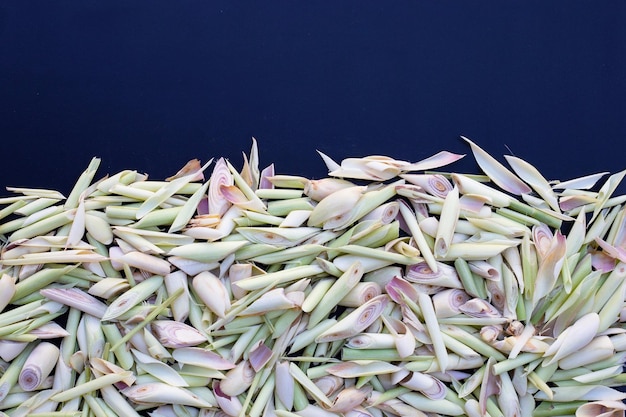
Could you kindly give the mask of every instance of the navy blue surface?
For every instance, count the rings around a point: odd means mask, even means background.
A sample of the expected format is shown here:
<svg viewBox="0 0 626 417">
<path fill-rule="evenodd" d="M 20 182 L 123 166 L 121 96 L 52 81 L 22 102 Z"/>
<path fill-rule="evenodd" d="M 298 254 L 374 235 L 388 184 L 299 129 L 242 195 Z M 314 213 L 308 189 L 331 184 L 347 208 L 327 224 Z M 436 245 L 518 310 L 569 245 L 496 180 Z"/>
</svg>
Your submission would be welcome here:
<svg viewBox="0 0 626 417">
<path fill-rule="evenodd" d="M 240 167 L 242 150 L 248 152 L 252 136 L 258 138 L 262 164 L 276 162 L 277 172 L 319 177 L 326 172 L 316 148 L 336 158 L 380 154 L 416 161 L 444 149 L 462 154 L 470 151 L 458 136 L 467 135 L 495 156 L 512 153 L 532 163 L 550 179 L 566 179 L 603 170 L 615 172 L 626 168 L 626 4 L 622 1 L 513 2 L 415 1 L 264 2 L 170 1 L 108 1 L 22 1 L 0 3 L 0 186 L 49 187 L 67 191 L 93 155 L 102 157 L 101 175 L 130 167 L 150 174 L 156 180 L 172 174 L 189 159 L 225 156 Z M 475 170 L 474 164 L 468 161 L 452 166 L 459 170 Z"/>
</svg>

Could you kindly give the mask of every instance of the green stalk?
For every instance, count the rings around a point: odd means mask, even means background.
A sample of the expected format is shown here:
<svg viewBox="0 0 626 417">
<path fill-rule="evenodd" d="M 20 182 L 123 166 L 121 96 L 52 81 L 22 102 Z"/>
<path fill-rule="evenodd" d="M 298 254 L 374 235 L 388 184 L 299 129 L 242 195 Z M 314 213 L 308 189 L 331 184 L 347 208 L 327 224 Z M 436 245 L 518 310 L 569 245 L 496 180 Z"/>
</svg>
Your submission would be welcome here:
<svg viewBox="0 0 626 417">
<path fill-rule="evenodd" d="M 284 217 L 292 211 L 297 210 L 307 210 L 311 211 L 313 208 L 311 201 L 308 197 L 304 197 L 300 198 L 297 198 L 285 200 L 272 200 L 267 203 L 267 210 L 269 214 L 275 216 Z"/>
<path fill-rule="evenodd" d="M 184 288 L 178 288 L 172 295 L 156 308 L 147 315 L 146 318 L 139 323 L 132 329 L 128 332 L 112 346 L 110 350 L 114 352 L 122 346 L 126 344 L 135 334 L 141 330 L 156 318 L 160 314 L 164 312 L 169 306 L 172 303 L 184 292 Z"/>
<path fill-rule="evenodd" d="M 70 209 L 78 207 L 79 200 L 84 191 L 88 188 L 92 181 L 99 167 L 101 160 L 100 158 L 95 158 L 94 156 L 91 160 L 86 170 L 82 172 L 75 184 L 73 188 L 67 198 L 64 206 L 66 209 Z"/>
<path fill-rule="evenodd" d="M 486 298 L 486 290 L 483 282 L 476 277 L 470 270 L 468 262 L 462 258 L 457 258 L 454 262 L 455 267 L 458 275 L 463 285 L 465 292 L 472 296 L 482 298 Z"/>
<path fill-rule="evenodd" d="M 560 228 L 562 222 L 563 221 L 548 212 L 533 208 L 517 200 L 511 200 L 508 206 L 509 208 L 520 213 L 531 217 L 556 229 Z"/>
<path fill-rule="evenodd" d="M 501 373 L 510 371 L 518 367 L 523 366 L 537 359 L 542 357 L 542 353 L 523 352 L 514 358 L 509 358 L 502 360 L 498 362 L 493 365 L 493 373 L 496 375 L 502 374 Z"/>
<path fill-rule="evenodd" d="M 12 214 L 23 207 L 27 205 L 26 201 L 24 200 L 17 200 L 0 210 L 0 220 Z M 4 223 L 5 224 L 1 225 L 0 226 L 1 227 L 8 223 Z M 18 219 L 22 221 L 24 220 L 22 219 Z M 16 230 L 18 229 L 13 229 Z"/>
<path fill-rule="evenodd" d="M 47 234 L 52 231 L 71 222 L 74 217 L 74 209 L 71 210 L 58 212 L 36 222 L 20 228 L 11 234 L 8 239 L 11 243 L 21 239 L 26 239 Z"/>
<path fill-rule="evenodd" d="M 44 268 L 26 279 L 16 284 L 16 291 L 11 300 L 13 304 L 19 303 L 19 300 L 28 295 L 34 293 L 58 280 L 63 275 L 76 268 L 79 264 L 71 265 L 61 268 Z"/>
<path fill-rule="evenodd" d="M 586 401 L 574 401 L 565 403 L 551 402 L 547 401 L 543 401 L 537 406 L 533 412 L 533 417 L 550 417 L 559 416 L 574 415 L 577 409 L 582 405 L 586 403 Z"/>
<path fill-rule="evenodd" d="M 39 198 L 33 201 L 32 201 L 20 208 L 14 211 L 15 213 L 26 217 L 45 209 L 57 203 L 62 200 L 57 199 L 47 198 Z"/>
</svg>

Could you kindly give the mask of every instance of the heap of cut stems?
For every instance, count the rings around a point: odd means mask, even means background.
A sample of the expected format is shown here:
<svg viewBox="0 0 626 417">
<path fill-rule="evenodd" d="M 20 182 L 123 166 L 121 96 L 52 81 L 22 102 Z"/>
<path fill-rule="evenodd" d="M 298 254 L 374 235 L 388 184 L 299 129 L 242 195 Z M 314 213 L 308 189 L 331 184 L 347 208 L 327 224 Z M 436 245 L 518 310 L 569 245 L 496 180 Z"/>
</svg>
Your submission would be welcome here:
<svg viewBox="0 0 626 417">
<path fill-rule="evenodd" d="M 9 187 L 0 204 L 0 416 L 339 416 L 624 416 L 623 365 L 626 360 L 626 220 L 625 197 L 613 195 L 626 172 L 591 174 L 565 181 L 546 179 L 530 162 L 506 155 L 507 166 L 464 137 L 482 173 L 457 173 L 446 167 L 464 156 L 444 151 L 416 163 L 377 155 L 336 161 L 320 152 L 329 174 L 317 180 L 274 172 L 274 164 L 260 170 L 256 140 L 239 170 L 224 158 L 190 162 L 170 178 L 155 181 L 133 169 L 97 177 L 100 160 L 94 157 L 67 197 L 55 190 Z"/>
</svg>

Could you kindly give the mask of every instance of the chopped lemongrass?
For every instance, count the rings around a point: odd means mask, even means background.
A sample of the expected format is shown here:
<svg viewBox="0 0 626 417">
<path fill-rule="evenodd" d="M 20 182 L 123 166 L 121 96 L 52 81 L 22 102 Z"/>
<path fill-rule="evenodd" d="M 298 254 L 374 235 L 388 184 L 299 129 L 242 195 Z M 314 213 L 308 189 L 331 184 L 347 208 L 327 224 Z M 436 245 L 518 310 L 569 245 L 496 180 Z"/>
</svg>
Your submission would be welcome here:
<svg viewBox="0 0 626 417">
<path fill-rule="evenodd" d="M 624 414 L 623 395 L 616 388 L 626 384 L 623 368 L 626 358 L 626 283 L 626 196 L 613 195 L 626 172 L 602 173 L 568 181 L 547 181 L 530 162 L 507 156 L 511 170 L 466 138 L 483 175 L 434 171 L 464 156 L 445 151 L 416 163 L 376 155 L 335 161 L 320 152 L 330 176 L 316 180 L 274 173 L 274 165 L 260 171 L 256 140 L 240 171 L 224 158 L 218 159 L 209 178 L 197 159 L 163 182 L 129 170 L 96 180 L 100 159 L 93 158 L 65 199 L 58 191 L 33 188 L 6 188 L 16 195 L 0 199 L 0 383 L 0 407 L 7 415 L 192 416 L 224 413 L 231 416 L 382 415 L 571 415 Z"/>
</svg>

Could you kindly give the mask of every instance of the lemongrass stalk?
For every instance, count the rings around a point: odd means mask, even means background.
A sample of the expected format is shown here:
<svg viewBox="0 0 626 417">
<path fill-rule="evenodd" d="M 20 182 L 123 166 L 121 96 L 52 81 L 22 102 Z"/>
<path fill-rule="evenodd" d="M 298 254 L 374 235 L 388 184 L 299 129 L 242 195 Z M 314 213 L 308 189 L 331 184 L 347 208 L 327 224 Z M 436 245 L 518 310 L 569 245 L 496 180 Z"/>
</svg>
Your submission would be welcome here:
<svg viewBox="0 0 626 417">
<path fill-rule="evenodd" d="M 284 221 L 284 217 L 261 213 L 256 212 L 248 210 L 243 210 L 243 215 L 252 222 L 260 224 L 278 226 Z"/>
<path fill-rule="evenodd" d="M 482 280 L 475 278 L 474 274 L 470 270 L 468 262 L 464 259 L 459 257 L 454 261 L 454 265 L 458 275 L 463 285 L 465 292 L 473 296 L 481 298 L 486 298 L 487 294 Z"/>
<path fill-rule="evenodd" d="M 441 331 L 458 340 L 483 356 L 488 358 L 492 357 L 499 362 L 505 360 L 506 357 L 499 351 L 486 343 L 474 334 L 468 332 L 459 326 L 449 325 L 441 325 Z"/>
<path fill-rule="evenodd" d="M 47 388 L 39 391 L 20 404 L 11 415 L 17 417 L 44 414 L 44 415 L 50 412 L 54 413 L 54 411 L 58 405 L 57 403 L 49 400 L 54 393 L 52 389 Z"/>
<path fill-rule="evenodd" d="M 113 185 L 108 191 L 112 194 L 119 195 L 125 197 L 131 198 L 141 203 L 151 197 L 156 193 L 148 190 L 144 190 L 139 188 L 126 185 L 120 182 Z M 169 199 L 168 203 L 172 203 L 173 201 Z"/>
<path fill-rule="evenodd" d="M 16 411 L 18 406 L 27 401 L 35 395 L 35 393 L 27 392 L 20 390 L 16 390 L 16 392 L 12 392 L 7 395 L 2 402 L 0 406 L 0 416 L 4 417 L 12 415 L 5 414 L 2 410 L 6 411 L 10 413 Z"/>
<path fill-rule="evenodd" d="M 270 244 L 251 243 L 246 245 L 235 251 L 235 259 L 238 261 L 246 260 L 280 251 L 285 250 Z"/>
<path fill-rule="evenodd" d="M 315 340 L 317 343 L 324 342 L 329 342 L 348 338 L 361 332 L 373 324 L 380 316 L 389 302 L 389 298 L 385 293 L 372 299 L 350 312 L 346 311 L 344 315 L 340 316 L 338 322 L 318 336 Z"/>
<path fill-rule="evenodd" d="M 567 369 L 558 369 L 553 373 L 548 382 L 559 383 L 562 381 L 571 381 L 575 377 L 582 375 L 585 375 L 589 373 L 589 369 L 582 367 L 577 368 Z"/>
<path fill-rule="evenodd" d="M 222 317 L 220 317 L 208 326 L 208 330 L 213 331 L 227 324 L 231 321 L 247 308 L 251 304 L 273 288 L 275 287 L 274 283 L 270 283 L 270 284 L 258 290 L 253 291 L 249 293 L 235 302 Z M 256 323 L 259 321 L 253 320 L 250 322 Z M 265 320 L 265 316 L 262 318 Z M 240 319 L 244 320 L 245 318 Z"/>
<path fill-rule="evenodd" d="M 284 249 L 278 251 L 263 255 L 252 257 L 250 261 L 268 265 L 280 263 L 292 262 L 297 259 L 302 257 L 317 256 L 325 250 L 324 246 L 315 244 L 303 244 L 297 246 Z"/>
<path fill-rule="evenodd" d="M 337 267 L 334 263 L 322 258 L 323 257 L 317 257 L 314 262 L 318 265 L 329 275 L 336 278 L 342 275 L 343 271 Z"/>
<path fill-rule="evenodd" d="M 445 197 L 440 218 L 439 225 L 436 232 L 434 248 L 434 253 L 436 257 L 444 257 L 448 252 L 457 223 L 460 212 L 459 195 L 458 188 L 454 187 Z"/>
<path fill-rule="evenodd" d="M 363 275 L 363 270 L 359 261 L 357 261 L 349 268 L 336 280 L 325 294 L 321 300 L 323 302 L 318 302 L 310 313 L 307 328 L 310 329 L 327 317 L 331 310 L 335 308 L 341 299 L 351 291 L 360 280 Z"/>
<path fill-rule="evenodd" d="M 27 205 L 27 204 L 26 200 L 21 199 L 13 202 L 7 206 L 2 209 L 0 209 L 0 219 L 2 219 L 14 213 L 18 210 Z"/>
<path fill-rule="evenodd" d="M 348 217 L 342 222 L 338 224 L 339 228 L 344 228 L 359 220 L 378 207 L 396 195 L 396 188 L 394 184 L 389 184 L 379 189 L 368 191 L 362 194 Z"/>
<path fill-rule="evenodd" d="M 22 223 L 22 228 L 44 221 L 59 214 L 64 212 L 63 206 L 51 206 L 32 214 L 24 219 L 24 223 Z M 67 231 L 71 225 L 63 224 L 58 227 L 63 227 Z M 63 236 L 67 235 L 67 233 L 62 233 Z M 72 213 L 76 212 L 73 209 Z"/>
<path fill-rule="evenodd" d="M 351 255 L 360 256 L 377 260 L 404 265 L 412 265 L 418 263 L 423 259 L 420 258 L 407 256 L 375 248 L 372 248 L 354 245 L 344 245 L 336 248 L 337 251 Z"/>
<path fill-rule="evenodd" d="M 165 186 L 171 184 L 171 181 L 146 180 L 148 181 L 138 181 L 132 183 L 132 187 L 153 192 L 156 192 Z M 187 182 L 178 189 L 175 194 L 178 195 L 191 195 L 198 191 L 198 189 L 203 188 L 204 184 L 197 182 Z"/>
<path fill-rule="evenodd" d="M 26 218 L 18 218 L 6 222 L 1 224 L 0 225 L 0 235 L 5 235 L 9 233 L 14 232 L 18 230 L 24 226 L 26 221 Z"/>
<path fill-rule="evenodd" d="M 526 215 L 508 208 L 503 207 L 495 209 L 495 213 L 503 217 L 511 220 L 521 225 L 528 227 L 541 224 L 542 222 L 533 217 Z"/>
<path fill-rule="evenodd" d="M 19 374 L 18 381 L 21 388 L 26 391 L 34 391 L 41 385 L 51 372 L 55 366 L 59 356 L 59 348 L 55 345 L 49 342 L 41 342 L 31 352 L 25 362 Z"/>
<path fill-rule="evenodd" d="M 617 353 L 608 358 L 591 363 L 585 366 L 591 371 L 607 368 L 606 367 L 614 366 L 624 362 L 626 359 L 626 352 L 617 352 Z"/>
<path fill-rule="evenodd" d="M 623 239 L 623 229 L 625 224 L 626 218 L 626 206 L 622 206 L 613 221 L 607 233 L 606 241 L 614 245 L 619 245 L 619 241 Z"/>
<path fill-rule="evenodd" d="M 110 410 L 106 404 L 102 404 L 97 400 L 102 400 L 95 398 L 92 394 L 87 394 L 82 396 L 82 397 L 86 404 L 89 408 L 90 412 L 96 417 L 108 417 L 112 416 L 106 411 L 110 411 L 112 414 L 112 410 Z M 105 406 L 107 409 L 109 410 L 105 410 Z"/>
<path fill-rule="evenodd" d="M 267 203 L 267 212 L 272 215 L 282 217 L 286 216 L 290 212 L 296 210 L 313 210 L 313 205 L 308 197 L 304 197 L 300 198 L 296 198 L 284 200 L 272 200 Z"/>
<path fill-rule="evenodd" d="M 400 394 L 398 398 L 410 405 L 421 411 L 447 415 L 452 416 L 461 416 L 465 414 L 464 409 L 460 406 L 447 399 L 433 400 L 423 395 L 416 392 L 407 392 L 409 393 Z"/>
<path fill-rule="evenodd" d="M 230 254 L 231 254 L 249 243 L 244 240 L 242 241 L 201 242 L 193 243 L 172 248 L 168 253 L 169 256 L 178 256 L 184 258 L 206 263 L 220 261 Z"/>
<path fill-rule="evenodd" d="M 417 222 L 417 219 L 415 215 L 405 202 L 400 202 L 400 212 L 412 235 L 424 259 L 433 272 L 437 272 L 437 264 L 431 249 L 426 240 Z"/>
<path fill-rule="evenodd" d="M 53 320 L 64 314 L 68 310 L 64 308 L 56 312 L 43 315 L 34 319 L 23 328 L 19 333 L 24 333 L 23 336 L 32 336 L 39 339 L 62 337 L 67 335 L 67 331 Z M 44 325 L 50 329 L 50 333 L 47 334 L 44 330 Z"/>
<path fill-rule="evenodd" d="M 516 368 L 527 364 L 541 357 L 543 353 L 521 352 L 517 357 L 513 358 L 508 358 L 504 360 L 498 362 L 493 365 L 493 373 L 496 375 L 502 374 L 501 373 L 510 371 Z"/>
<path fill-rule="evenodd" d="M 164 312 L 175 299 L 183 293 L 183 289 L 178 289 L 169 297 L 148 314 L 144 320 L 136 325 L 134 328 L 129 331 L 119 340 L 113 345 L 112 345 L 110 350 L 114 352 L 122 346 L 132 338 L 135 334 L 141 330 L 156 318 L 160 314 Z"/>
<path fill-rule="evenodd" d="M 491 217 L 485 218 L 468 218 L 469 222 L 483 230 L 503 235 L 509 237 L 521 236 L 525 233 L 529 233 L 530 231 L 527 226 L 515 220 L 509 218 L 496 212 Z"/>
<path fill-rule="evenodd" d="M 210 159 L 207 163 L 196 171 L 173 180 L 164 184 L 142 203 L 137 212 L 137 218 L 140 219 L 162 204 L 167 201 L 183 187 L 196 178 L 198 174 L 205 170 L 212 162 Z"/>
<path fill-rule="evenodd" d="M 587 230 L 583 243 L 587 244 L 593 241 L 594 239 L 603 237 L 605 231 L 614 219 L 617 214 L 619 207 L 615 207 L 610 211 L 606 210 L 600 211 L 593 222 L 590 221 Z"/>
<path fill-rule="evenodd" d="M 194 193 L 180 209 L 176 213 L 175 217 L 169 222 L 170 226 L 167 233 L 173 233 L 182 230 L 190 221 L 196 211 L 199 204 L 204 195 L 205 195 L 209 185 L 209 181 L 200 188 L 194 192 Z M 137 226 L 149 216 L 147 214 L 143 219 L 138 222 Z"/>
<path fill-rule="evenodd" d="M 300 385 L 305 391 L 319 402 L 329 407 L 333 404 L 328 398 L 309 378 L 295 363 L 291 362 L 289 365 L 289 371 L 292 376 Z"/>
<path fill-rule="evenodd" d="M 383 246 L 395 239 L 399 238 L 399 222 L 395 221 L 384 225 L 383 225 L 373 230 L 369 233 L 357 239 L 352 240 L 350 243 L 355 246 L 362 246 L 372 248 Z"/>
<path fill-rule="evenodd" d="M 273 325 L 274 329 L 272 333 L 272 338 L 275 339 L 279 337 L 287 331 L 290 327 L 301 315 L 301 311 L 295 309 L 290 309 L 280 315 L 276 320 Z"/>
<path fill-rule="evenodd" d="M 417 299 L 419 307 L 422 313 L 426 328 L 431 340 L 437 361 L 442 372 L 447 368 L 447 353 L 446 348 L 433 306 L 432 301 L 429 295 L 420 292 Z"/>
<path fill-rule="evenodd" d="M 70 223 L 74 219 L 75 213 L 75 209 L 70 209 L 72 210 L 58 212 L 31 224 L 26 225 L 12 233 L 8 238 L 9 243 L 21 239 L 30 238 L 41 235 L 44 235 L 60 227 Z"/>
<path fill-rule="evenodd" d="M 618 288 L 615 292 L 605 303 L 598 312 L 600 318 L 600 322 L 598 330 L 599 333 L 603 332 L 609 329 L 612 325 L 618 321 L 621 311 L 624 307 L 624 301 L 626 293 L 626 280 Z M 596 297 L 599 295 L 596 292 Z"/>
<path fill-rule="evenodd" d="M 559 317 L 569 312 L 574 314 L 579 310 L 581 297 L 590 294 L 595 294 L 599 279 L 602 275 L 601 271 L 590 271 L 588 275 L 584 277 L 582 281 L 574 288 L 570 294 L 564 292 L 557 294 L 555 298 L 551 301 L 545 311 L 545 319 L 547 322 Z M 560 295 L 564 293 L 564 297 Z M 593 301 L 593 297 L 589 299 Z"/>
<path fill-rule="evenodd" d="M 555 297 L 553 303 L 548 310 L 551 311 L 556 311 L 567 299 L 572 292 L 576 291 L 576 289 L 592 272 L 597 273 L 597 277 L 594 280 L 594 282 L 598 280 L 602 272 L 600 271 L 592 271 L 592 258 L 590 254 L 583 255 L 579 254 L 575 254 L 571 256 L 572 264 L 574 263 L 574 258 L 579 257 L 578 261 L 572 266 L 570 266 L 570 275 L 571 287 L 569 291 L 559 292 Z"/>
<path fill-rule="evenodd" d="M 219 336 L 226 335 L 241 333 L 249 330 L 249 328 L 255 326 L 255 325 L 264 323 L 264 317 L 260 316 L 250 316 L 246 317 L 240 316 L 236 316 L 230 321 L 224 325 L 224 330 L 212 330 L 211 335 Z"/>
<path fill-rule="evenodd" d="M 265 382 L 261 387 L 256 396 L 254 402 L 247 413 L 247 417 L 260 417 L 266 404 L 270 401 L 276 385 L 275 374 L 271 373 Z"/>
<path fill-rule="evenodd" d="M 114 235 L 123 240 L 127 243 L 132 246 L 137 250 L 144 253 L 151 254 L 163 254 L 165 251 L 152 243 L 140 234 L 134 231 L 135 230 L 131 231 L 125 228 L 121 228 L 120 226 L 115 226 L 113 230 Z"/>
<path fill-rule="evenodd" d="M 318 304 L 331 287 L 336 280 L 332 278 L 322 278 L 318 280 L 317 279 L 315 284 L 310 292 L 306 297 L 301 307 L 301 310 L 309 314 Z"/>
<path fill-rule="evenodd" d="M 136 384 L 123 390 L 124 395 L 133 401 L 145 404 L 149 404 L 168 403 L 174 405 L 184 405 L 199 408 L 207 408 L 212 407 L 219 403 L 214 396 L 205 393 L 209 389 L 205 387 L 186 388 L 170 386 L 161 382 L 152 382 L 150 383 Z M 198 391 L 201 395 L 196 394 Z"/>
<path fill-rule="evenodd" d="M 77 288 L 47 288 L 40 290 L 40 293 L 50 300 L 61 303 L 92 315 L 98 318 L 102 318 L 107 308 L 105 304 L 89 294 Z"/>
<path fill-rule="evenodd" d="M 87 190 L 93 179 L 96 173 L 102 159 L 93 157 L 91 160 L 87 168 L 81 174 L 75 184 L 73 188 L 68 196 L 64 205 L 66 209 L 74 208 L 78 206 L 79 200 L 84 191 Z"/>
<path fill-rule="evenodd" d="M 300 266 L 275 272 L 243 279 L 235 283 L 236 286 L 249 291 L 261 289 L 269 285 L 279 285 L 288 283 L 306 277 L 311 277 L 323 272 L 323 271 L 318 265 L 308 265 L 304 266 Z"/>
<path fill-rule="evenodd" d="M 42 298 L 19 306 L 4 312 L 0 314 L 0 328 L 44 314 L 57 311 L 62 308 L 62 304 L 51 301 L 47 302 Z"/>
<path fill-rule="evenodd" d="M 608 275 L 597 291 L 594 303 L 594 311 L 597 311 L 604 306 L 611 297 L 619 289 L 626 278 L 626 263 L 620 261 Z"/>
<path fill-rule="evenodd" d="M 136 171 L 130 170 L 123 170 L 109 177 L 104 179 L 98 183 L 96 187 L 98 191 L 108 194 L 110 190 L 115 184 L 120 183 L 127 185 L 137 180 L 138 175 Z"/>
<path fill-rule="evenodd" d="M 16 284 L 15 289 L 15 293 L 11 299 L 11 303 L 14 304 L 18 303 L 20 299 L 30 294 L 34 293 L 58 280 L 62 275 L 66 274 L 78 266 L 78 265 L 70 265 L 60 268 L 46 268 L 39 271 L 22 281 Z"/>
<path fill-rule="evenodd" d="M 227 159 L 226 163 L 233 177 L 234 182 L 239 189 L 240 189 L 248 200 L 253 201 L 258 205 L 265 206 L 261 201 L 259 197 L 258 198 L 254 191 L 251 187 L 230 163 Z"/>
<path fill-rule="evenodd" d="M 333 249 L 327 251 L 327 257 L 330 262 L 341 253 L 334 250 L 335 248 L 341 247 L 349 244 L 352 238 L 355 228 L 351 228 L 341 234 L 328 242 L 327 241 L 326 247 Z"/>
<path fill-rule="evenodd" d="M 161 287 L 163 283 L 163 277 L 158 275 L 154 275 L 131 288 L 113 301 L 107 308 L 107 309 L 101 318 L 104 321 L 108 321 L 116 318 L 128 311 L 133 307 L 145 300 L 154 293 L 157 289 Z"/>
<path fill-rule="evenodd" d="M 580 212 L 589 213 L 593 212 L 596 208 L 597 204 L 596 202 L 587 204 L 574 208 L 568 212 L 569 215 L 574 216 L 578 215 Z M 602 206 L 603 208 L 610 208 L 622 204 L 626 202 L 626 195 L 619 196 L 608 198 Z"/>
<path fill-rule="evenodd" d="M 333 265 L 341 271 L 345 271 L 347 269 L 356 261 L 361 262 L 365 272 L 366 273 L 370 272 L 393 265 L 393 261 L 389 260 L 384 260 L 371 257 L 364 257 L 363 255 L 343 254 L 333 259 Z M 382 254 L 387 253 L 393 256 L 394 254 L 390 252 L 385 252 L 383 248 L 378 249 L 373 249 L 378 251 Z M 421 258 L 418 258 L 418 262 L 421 262 Z"/>
<path fill-rule="evenodd" d="M 388 348 L 358 349 L 343 347 L 341 353 L 342 360 L 347 361 L 363 360 L 366 361 L 376 360 L 389 362 L 402 361 L 404 360 L 410 362 L 428 362 L 429 366 L 433 362 L 433 358 L 424 356 L 412 355 L 405 358 L 402 358 L 395 347 Z"/>
<path fill-rule="evenodd" d="M 107 217 L 110 218 L 130 220 L 135 220 L 137 211 L 139 206 L 132 204 L 127 204 L 122 206 L 111 205 L 107 205 L 104 211 Z"/>
<path fill-rule="evenodd" d="M 300 411 L 304 409 L 309 406 L 309 400 L 303 387 L 298 383 L 294 381 L 294 391 L 293 410 Z"/>
<path fill-rule="evenodd" d="M 18 333 L 24 329 L 24 327 L 32 323 L 32 321 L 30 320 L 22 323 L 17 323 L 13 325 L 7 326 L 3 328 L 1 334 L 0 332 L 1 337 L 5 340 L 16 342 L 22 342 L 29 343 L 33 342 L 39 338 L 34 335 Z"/>
<path fill-rule="evenodd" d="M 110 195 L 98 195 L 94 192 L 88 199 L 85 199 L 85 210 L 92 213 L 98 213 L 110 219 L 115 217 L 107 215 L 107 210 L 111 208 L 116 211 L 115 207 L 121 210 L 125 208 L 138 207 L 139 204 L 134 202 L 135 200 L 125 197 Z M 126 218 L 134 221 L 134 216 Z"/>
<path fill-rule="evenodd" d="M 546 401 L 542 401 L 535 409 L 533 412 L 533 417 L 543 417 L 566 416 L 566 415 L 570 416 L 575 415 L 576 410 L 582 405 L 587 403 L 584 401 L 572 401 L 563 403 Z"/>
<path fill-rule="evenodd" d="M 99 262 L 104 260 L 107 258 L 88 250 L 67 250 L 63 251 L 59 251 L 39 253 L 24 254 L 20 258 L 14 259 L 5 259 L 2 263 L 7 266 L 12 265 L 32 265 L 56 263 L 69 263 L 92 262 Z"/>
<path fill-rule="evenodd" d="M 519 245 L 519 241 L 512 239 L 505 240 L 491 243 L 464 242 L 452 243 L 449 248 L 447 254 L 438 258 L 441 261 L 454 261 L 459 258 L 462 258 L 468 261 L 477 260 L 484 260 L 500 254 L 508 248 Z"/>
<path fill-rule="evenodd" d="M 14 209 L 13 213 L 26 217 L 45 209 L 61 201 L 60 199 L 44 198 L 38 198 L 27 203 L 23 200 L 21 200 L 21 207 Z"/>
<path fill-rule="evenodd" d="M 294 337 L 293 342 L 290 347 L 289 354 L 295 353 L 304 348 L 313 344 L 317 337 L 337 323 L 337 320 L 333 318 L 329 318 L 322 321 L 316 326 L 313 328 L 303 331 Z"/>
<path fill-rule="evenodd" d="M 34 200 L 38 198 L 38 196 L 34 195 L 13 195 L 15 196 L 5 197 L 1 197 L 0 200 L 0 205 L 11 204 L 16 203 L 14 202 L 24 201 L 26 202 Z M 53 198 L 48 196 L 43 198 Z M 57 199 L 61 200 L 64 198 L 58 198 Z"/>
<path fill-rule="evenodd" d="M 458 340 L 443 332 L 441 334 L 444 343 L 448 350 L 457 354 L 461 357 L 466 358 L 473 358 L 481 356 L 475 351 L 461 341 Z"/>
<path fill-rule="evenodd" d="M 118 328 L 116 324 L 112 323 L 102 324 L 102 330 L 107 341 L 111 346 L 115 345 L 122 339 L 122 335 Z M 117 349 L 113 352 L 118 363 L 124 370 L 130 370 L 134 364 L 134 360 L 132 355 L 130 351 L 125 349 Z"/>
<path fill-rule="evenodd" d="M 143 328 L 142 331 L 142 335 L 145 342 L 148 347 L 147 354 L 157 359 L 162 360 L 166 360 L 171 359 L 172 355 L 170 353 L 149 329 Z"/>
<path fill-rule="evenodd" d="M 274 189 L 266 189 L 259 189 L 255 190 L 256 196 L 261 199 L 276 200 L 285 200 L 299 198 L 303 196 L 303 189 L 292 189 L 288 188 Z"/>
<path fill-rule="evenodd" d="M 147 241 L 157 246 L 170 247 L 181 246 L 193 243 L 194 239 L 183 234 L 172 233 L 156 230 L 122 226 L 116 226 L 115 230 L 119 232 L 128 233 L 143 237 Z"/>
<path fill-rule="evenodd" d="M 623 365 L 617 365 L 615 366 L 592 372 L 582 375 L 571 378 L 575 381 L 586 384 L 593 383 L 601 383 L 605 380 L 619 375 L 622 373 Z"/>
<path fill-rule="evenodd" d="M 24 350 L 12 361 L 9 366 L 0 377 L 0 402 L 2 402 L 18 381 L 19 375 L 28 358 L 36 346 L 32 344 L 28 344 Z"/>
</svg>

